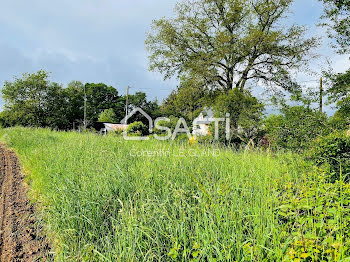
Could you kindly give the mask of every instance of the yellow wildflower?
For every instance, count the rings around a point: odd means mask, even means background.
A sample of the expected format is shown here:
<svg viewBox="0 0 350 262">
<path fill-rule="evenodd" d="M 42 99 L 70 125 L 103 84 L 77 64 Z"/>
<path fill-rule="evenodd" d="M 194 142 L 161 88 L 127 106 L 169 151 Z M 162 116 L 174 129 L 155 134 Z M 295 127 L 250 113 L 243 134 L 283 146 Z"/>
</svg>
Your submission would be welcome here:
<svg viewBox="0 0 350 262">
<path fill-rule="evenodd" d="M 193 136 L 189 139 L 189 144 L 192 145 L 196 143 L 196 138 L 197 137 Z"/>
</svg>

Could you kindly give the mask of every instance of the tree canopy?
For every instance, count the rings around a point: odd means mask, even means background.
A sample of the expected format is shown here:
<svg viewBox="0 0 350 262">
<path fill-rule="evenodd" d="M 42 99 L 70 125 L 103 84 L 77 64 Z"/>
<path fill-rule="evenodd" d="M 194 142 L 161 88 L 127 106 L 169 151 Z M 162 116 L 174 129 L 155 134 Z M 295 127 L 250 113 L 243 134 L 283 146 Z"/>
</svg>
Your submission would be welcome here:
<svg viewBox="0 0 350 262">
<path fill-rule="evenodd" d="M 49 81 L 49 73 L 44 71 L 38 71 L 37 73 L 29 74 L 23 74 L 22 77 L 16 78 L 12 81 L 7 81 L 1 91 L 5 102 L 5 109 L 0 115 L 0 124 L 5 127 L 17 125 L 39 127 L 48 127 L 63 130 L 69 130 L 76 124 L 82 123 L 84 116 L 84 92 L 86 92 L 87 103 L 87 119 L 90 124 L 99 120 L 115 122 L 121 121 L 125 116 L 125 97 L 119 95 L 116 89 L 103 83 L 90 83 L 84 84 L 79 81 L 73 81 L 64 89 L 62 85 Z M 139 92 L 134 95 L 130 95 L 130 108 L 135 107 L 140 107 L 153 117 L 159 113 L 159 109 L 156 101 L 148 101 L 145 93 Z"/>
<path fill-rule="evenodd" d="M 160 112 L 159 106 L 157 101 L 151 101 L 147 99 L 147 95 L 143 92 L 137 92 L 134 94 L 130 94 L 128 98 L 129 99 L 128 108 L 128 112 L 130 113 L 133 109 L 137 108 L 141 108 L 142 109 L 153 119 L 157 118 L 159 116 Z M 143 122 L 143 123 L 148 125 L 148 120 L 146 119 L 142 116 L 138 114 L 131 116 L 131 118 L 127 121 L 132 122 Z M 123 101 L 125 101 L 127 96 L 123 96 Z"/>
<path fill-rule="evenodd" d="M 330 37 L 335 39 L 338 45 L 338 49 L 339 53 L 350 53 L 350 0 L 321 0 L 324 4 L 325 8 L 324 9 L 325 13 L 323 17 L 330 20 L 322 24 L 330 29 L 332 29 L 328 32 Z"/>
<path fill-rule="evenodd" d="M 38 71 L 37 73 L 31 74 L 25 74 L 20 78 L 15 78 L 14 82 L 6 81 L 2 90 L 3 98 L 5 102 L 5 112 L 2 116 L 7 116 L 5 124 L 10 125 L 39 126 L 49 126 L 53 128 L 64 128 L 67 123 L 65 116 L 62 112 L 66 105 L 66 101 L 63 96 L 62 86 L 58 84 L 49 81 L 49 74 L 44 71 Z"/>
<path fill-rule="evenodd" d="M 113 109 L 111 108 L 112 109 L 107 109 L 100 113 L 98 120 L 100 122 L 111 123 L 115 123 L 117 122 L 117 118 L 115 113 Z"/>
<path fill-rule="evenodd" d="M 207 87 L 227 91 L 234 88 L 243 90 L 249 80 L 261 81 L 267 85 L 278 86 L 290 91 L 295 90 L 298 86 L 293 79 L 292 71 L 306 65 L 310 58 L 311 50 L 316 47 L 318 42 L 315 38 L 305 39 L 305 28 L 300 26 L 287 26 L 283 23 L 283 19 L 287 13 L 293 0 L 187 0 L 176 5 L 176 18 L 164 18 L 153 22 L 152 29 L 147 38 L 146 45 L 150 55 L 150 69 L 162 73 L 166 79 L 175 76 L 195 76 L 203 79 Z"/>
<path fill-rule="evenodd" d="M 350 97 L 350 69 L 343 73 L 332 75 L 330 76 L 331 80 L 331 87 L 328 91 L 329 95 L 330 93 L 330 98 L 332 102 L 337 102 L 335 101 L 341 100 L 347 97 Z"/>
<path fill-rule="evenodd" d="M 207 104 L 207 100 L 209 93 L 202 86 L 199 80 L 192 78 L 183 78 L 178 89 L 173 91 L 163 103 L 162 108 L 163 113 L 167 115 L 173 115 L 179 117 L 184 117 L 192 121 L 199 115 L 201 111 Z"/>
<path fill-rule="evenodd" d="M 107 109 L 113 108 L 117 118 L 121 120 L 123 118 L 124 110 L 124 104 L 116 89 L 103 83 L 97 83 L 99 84 L 91 83 L 86 83 L 85 87 L 87 98 L 87 116 L 88 120 L 94 122 L 98 120 L 100 113 Z"/>
<path fill-rule="evenodd" d="M 337 111 L 335 114 L 334 119 L 337 119 L 337 122 L 342 122 L 343 127 L 349 126 L 350 122 L 350 70 L 347 70 L 345 73 L 337 74 L 330 76 L 331 80 L 331 87 L 328 91 L 329 97 L 330 102 L 336 103 Z"/>
</svg>

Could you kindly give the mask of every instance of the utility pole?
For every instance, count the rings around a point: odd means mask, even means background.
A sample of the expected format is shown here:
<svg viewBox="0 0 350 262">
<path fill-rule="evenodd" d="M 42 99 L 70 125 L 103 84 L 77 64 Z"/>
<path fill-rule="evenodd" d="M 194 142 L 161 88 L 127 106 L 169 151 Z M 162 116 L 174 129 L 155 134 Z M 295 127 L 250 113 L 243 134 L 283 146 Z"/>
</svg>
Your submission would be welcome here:
<svg viewBox="0 0 350 262">
<path fill-rule="evenodd" d="M 127 86 L 126 101 L 126 110 L 125 115 L 126 113 L 125 118 L 125 123 L 123 124 L 127 125 L 127 122 L 128 118 L 127 120 L 128 112 L 128 101 L 129 91 L 130 87 L 128 86 Z"/>
<path fill-rule="evenodd" d="M 320 92 L 319 105 L 319 109 L 321 115 L 323 112 L 323 80 L 321 76 L 320 83 Z"/>
<path fill-rule="evenodd" d="M 86 91 L 86 87 L 84 84 L 84 119 L 83 123 L 84 127 L 84 131 L 87 127 L 87 118 L 86 120 L 87 114 L 87 98 Z"/>
</svg>

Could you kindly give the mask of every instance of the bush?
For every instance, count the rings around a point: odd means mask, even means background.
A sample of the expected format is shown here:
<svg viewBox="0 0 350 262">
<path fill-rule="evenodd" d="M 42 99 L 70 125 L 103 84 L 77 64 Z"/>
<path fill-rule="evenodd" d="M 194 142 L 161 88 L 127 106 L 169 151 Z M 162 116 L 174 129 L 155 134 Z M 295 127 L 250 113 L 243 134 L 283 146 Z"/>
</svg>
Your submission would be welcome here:
<svg viewBox="0 0 350 262">
<path fill-rule="evenodd" d="M 115 113 L 113 109 L 111 108 L 109 109 L 107 109 L 100 113 L 98 120 L 100 122 L 111 123 L 115 123 L 117 122 L 117 118 Z"/>
<path fill-rule="evenodd" d="M 343 99 L 343 100 L 338 102 L 337 105 L 338 110 L 336 112 L 332 118 L 331 116 L 330 122 L 333 128 L 339 130 L 347 130 L 350 124 L 350 95 L 348 98 Z"/>
<path fill-rule="evenodd" d="M 350 134 L 347 132 L 337 132 L 329 135 L 325 137 L 319 138 L 315 140 L 314 144 L 309 152 L 308 157 L 312 160 L 318 165 L 324 165 L 328 166 L 331 180 L 334 181 L 340 177 L 340 173 L 342 173 L 343 178 L 345 181 L 349 181 L 350 175 Z"/>
<path fill-rule="evenodd" d="M 277 190 L 279 191 L 278 198 L 280 205 L 276 210 L 281 227 L 281 246 L 286 247 L 282 261 L 347 261 L 346 259 L 342 260 L 342 257 L 348 257 L 350 244 L 350 210 L 347 205 L 342 203 L 349 203 L 350 199 L 350 185 L 342 181 L 329 182 L 328 175 L 316 167 L 312 170 L 305 172 L 304 176 L 298 178 L 303 183 L 285 183 L 285 178 L 291 175 L 287 174 L 282 175 L 282 179 L 276 181 Z"/>
<path fill-rule="evenodd" d="M 127 133 L 133 135 L 137 135 L 141 136 L 148 135 L 148 132 L 149 134 L 147 127 L 140 121 L 136 121 L 138 122 L 134 122 L 128 126 L 127 131 Z"/>
<path fill-rule="evenodd" d="M 172 133 L 173 133 L 175 129 L 178 122 L 179 118 L 174 116 L 170 116 L 169 119 L 171 121 L 164 121 L 166 120 L 159 121 L 159 125 L 162 127 L 166 127 L 170 129 Z M 166 131 L 155 128 L 154 131 L 157 135 L 161 135 L 166 134 L 168 133 Z"/>
<path fill-rule="evenodd" d="M 257 98 L 252 95 L 250 91 L 241 91 L 238 89 L 233 89 L 226 93 L 223 93 L 218 96 L 213 107 L 215 115 L 215 117 L 222 118 L 226 117 L 226 113 L 230 113 L 230 138 L 228 142 L 226 139 L 225 126 L 221 124 L 219 127 L 219 142 L 234 144 L 238 145 L 251 143 L 251 141 L 258 142 L 261 136 L 260 130 L 262 115 L 264 110 L 264 106 Z M 214 123 L 211 126 L 211 130 L 215 130 Z"/>
<path fill-rule="evenodd" d="M 333 115 L 335 116 L 330 117 L 330 118 L 329 122 L 331 127 L 336 130 L 343 131 L 348 129 L 349 127 L 349 121 L 337 112 Z"/>
<path fill-rule="evenodd" d="M 285 105 L 282 109 L 280 115 L 272 115 L 266 118 L 264 122 L 267 139 L 271 142 L 272 146 L 297 151 L 302 151 L 308 148 L 317 137 L 328 135 L 331 131 L 328 121 L 327 116 L 316 111 L 308 107 L 300 106 L 289 106 Z"/>
</svg>

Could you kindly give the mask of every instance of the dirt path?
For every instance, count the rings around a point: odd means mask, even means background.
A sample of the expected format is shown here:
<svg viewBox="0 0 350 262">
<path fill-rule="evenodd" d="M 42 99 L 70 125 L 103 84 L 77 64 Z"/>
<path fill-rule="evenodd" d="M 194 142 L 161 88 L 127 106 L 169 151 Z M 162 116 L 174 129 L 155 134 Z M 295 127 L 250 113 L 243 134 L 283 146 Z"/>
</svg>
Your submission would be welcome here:
<svg viewBox="0 0 350 262">
<path fill-rule="evenodd" d="M 34 207 L 29 202 L 26 196 L 27 190 L 23 182 L 24 176 L 21 172 L 18 159 L 13 151 L 9 150 L 2 144 L 0 144 L 0 262 L 19 261 L 39 261 L 47 254 L 49 249 L 43 238 L 39 237 L 38 229 L 35 222 L 34 211 Z"/>
</svg>

